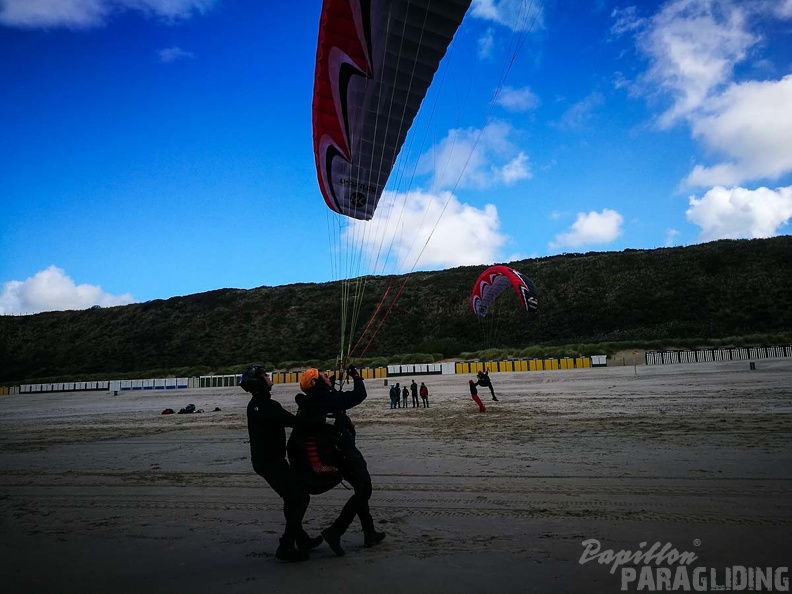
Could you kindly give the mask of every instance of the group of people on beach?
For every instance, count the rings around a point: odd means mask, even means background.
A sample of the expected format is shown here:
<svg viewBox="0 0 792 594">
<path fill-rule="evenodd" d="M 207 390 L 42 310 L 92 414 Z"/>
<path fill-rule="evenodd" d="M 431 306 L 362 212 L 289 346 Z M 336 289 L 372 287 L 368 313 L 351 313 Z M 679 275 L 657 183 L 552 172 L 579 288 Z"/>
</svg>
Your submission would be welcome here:
<svg viewBox="0 0 792 594">
<path fill-rule="evenodd" d="M 420 388 L 413 379 L 408 390 L 408 386 L 401 387 L 399 382 L 390 385 L 389 391 L 390 405 L 390 409 L 403 408 L 408 408 L 408 400 L 412 394 L 412 408 L 419 408 L 420 406 L 418 399 L 419 394 L 423 402 L 423 407 L 429 408 L 428 398 L 429 392 L 424 382 L 421 382 Z M 489 370 L 485 371 L 478 371 L 475 381 L 471 379 L 468 383 L 471 397 L 478 406 L 480 412 L 486 412 L 486 408 L 478 394 L 478 386 L 484 387 L 489 389 L 491 395 L 492 401 L 498 401 L 492 381 L 489 376 Z"/>
<path fill-rule="evenodd" d="M 418 399 L 420 394 L 424 409 L 429 407 L 428 399 L 429 393 L 428 388 L 423 381 L 419 387 L 413 379 L 409 388 L 405 385 L 402 389 L 399 382 L 391 385 L 389 390 L 390 404 L 390 409 L 403 408 L 408 408 L 408 399 L 412 394 L 412 408 L 419 408 L 420 406 Z"/>
</svg>

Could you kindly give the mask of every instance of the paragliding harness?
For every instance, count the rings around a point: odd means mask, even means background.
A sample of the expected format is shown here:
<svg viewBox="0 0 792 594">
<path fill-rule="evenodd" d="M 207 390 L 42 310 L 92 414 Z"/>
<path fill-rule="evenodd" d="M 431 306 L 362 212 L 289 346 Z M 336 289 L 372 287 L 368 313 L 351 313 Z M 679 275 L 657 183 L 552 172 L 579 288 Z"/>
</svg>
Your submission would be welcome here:
<svg viewBox="0 0 792 594">
<path fill-rule="evenodd" d="M 321 494 L 337 486 L 342 480 L 341 471 L 342 457 L 339 445 L 339 432 L 336 426 L 324 423 L 313 429 L 294 428 L 287 443 L 287 451 L 290 464 L 302 479 L 310 494 Z"/>
</svg>

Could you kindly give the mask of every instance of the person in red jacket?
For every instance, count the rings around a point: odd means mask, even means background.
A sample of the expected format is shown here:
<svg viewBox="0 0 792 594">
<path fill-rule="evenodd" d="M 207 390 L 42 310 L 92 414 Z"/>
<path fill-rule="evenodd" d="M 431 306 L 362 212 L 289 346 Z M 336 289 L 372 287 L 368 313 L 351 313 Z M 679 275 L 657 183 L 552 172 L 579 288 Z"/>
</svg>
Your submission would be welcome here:
<svg viewBox="0 0 792 594">
<path fill-rule="evenodd" d="M 486 409 L 479 396 L 478 396 L 476 384 L 473 380 L 469 380 L 469 386 L 471 397 L 476 403 L 479 407 L 479 412 L 485 412 Z"/>
</svg>

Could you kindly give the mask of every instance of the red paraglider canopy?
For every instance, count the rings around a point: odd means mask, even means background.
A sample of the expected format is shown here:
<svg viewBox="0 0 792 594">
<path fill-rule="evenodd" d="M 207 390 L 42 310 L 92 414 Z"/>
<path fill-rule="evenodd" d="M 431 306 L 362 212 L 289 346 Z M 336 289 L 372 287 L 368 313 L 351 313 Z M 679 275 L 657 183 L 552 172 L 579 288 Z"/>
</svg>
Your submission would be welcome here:
<svg viewBox="0 0 792 594">
<path fill-rule="evenodd" d="M 527 311 L 536 311 L 538 307 L 538 292 L 532 280 L 514 269 L 503 265 L 496 265 L 488 268 L 480 274 L 473 288 L 471 295 L 471 307 L 476 315 L 483 318 L 494 301 L 504 290 L 511 286 L 520 298 L 522 308 Z"/>
<path fill-rule="evenodd" d="M 371 219 L 403 143 L 442 59 L 472 0 L 324 0 L 320 20 L 313 99 L 313 142 L 319 186 L 327 206 L 340 214 L 362 220 Z"/>
</svg>

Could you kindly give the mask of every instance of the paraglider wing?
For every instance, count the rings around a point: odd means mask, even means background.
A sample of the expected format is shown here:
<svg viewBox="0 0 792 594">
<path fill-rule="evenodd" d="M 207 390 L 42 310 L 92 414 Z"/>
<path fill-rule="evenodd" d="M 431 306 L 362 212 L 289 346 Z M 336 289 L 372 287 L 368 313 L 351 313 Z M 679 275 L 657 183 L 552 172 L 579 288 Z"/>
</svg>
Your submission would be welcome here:
<svg viewBox="0 0 792 594">
<path fill-rule="evenodd" d="M 319 185 L 328 208 L 347 216 L 364 220 L 371 219 L 404 140 L 442 58 L 472 0 L 324 0 L 320 21 L 313 99 L 313 142 Z"/>
<path fill-rule="evenodd" d="M 527 311 L 536 311 L 538 307 L 538 293 L 533 281 L 516 270 L 503 265 L 495 265 L 484 270 L 479 276 L 473 288 L 471 295 L 471 306 L 475 314 L 480 317 L 484 317 L 495 299 L 505 290 L 511 286 L 519 297 L 522 308 Z"/>
</svg>

